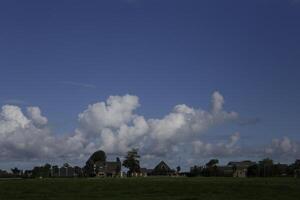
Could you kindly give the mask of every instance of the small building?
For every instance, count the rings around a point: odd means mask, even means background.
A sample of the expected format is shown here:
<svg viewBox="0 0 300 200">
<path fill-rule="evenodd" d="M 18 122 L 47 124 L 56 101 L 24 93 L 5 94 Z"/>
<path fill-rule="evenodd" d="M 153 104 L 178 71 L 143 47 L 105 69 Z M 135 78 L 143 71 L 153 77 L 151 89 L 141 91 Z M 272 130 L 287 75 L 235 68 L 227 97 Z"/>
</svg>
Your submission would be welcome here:
<svg viewBox="0 0 300 200">
<path fill-rule="evenodd" d="M 107 161 L 103 162 L 104 161 L 98 161 L 94 163 L 94 167 L 95 173 L 97 176 L 105 176 L 109 177 L 120 176 L 121 168 L 121 161 L 117 158 L 115 162 L 111 161 Z"/>
<path fill-rule="evenodd" d="M 218 166 L 217 169 L 218 170 L 217 174 L 218 176 L 229 177 L 233 177 L 234 175 L 234 171 L 232 167 L 230 166 Z"/>
<path fill-rule="evenodd" d="M 163 161 L 162 161 L 152 170 L 151 175 L 167 176 L 170 176 L 174 174 L 175 172 L 175 170 L 173 170 Z"/>
<path fill-rule="evenodd" d="M 146 177 L 150 175 L 151 175 L 151 174 L 153 171 L 153 169 L 141 168 L 140 169 L 140 173 L 137 175 L 142 177 Z"/>
<path fill-rule="evenodd" d="M 247 177 L 247 168 L 237 168 L 234 170 L 233 177 L 238 177 L 242 178 Z"/>
<path fill-rule="evenodd" d="M 246 161 L 236 162 L 229 162 L 227 166 L 232 167 L 233 171 L 233 177 L 247 177 L 248 167 L 249 167 L 256 164 L 257 163 L 247 160 Z"/>
<path fill-rule="evenodd" d="M 109 161 L 111 162 L 106 162 L 105 169 L 106 176 L 110 176 L 111 177 L 120 175 L 121 167 L 121 162 L 115 161 L 117 162 L 113 162 Z"/>
</svg>

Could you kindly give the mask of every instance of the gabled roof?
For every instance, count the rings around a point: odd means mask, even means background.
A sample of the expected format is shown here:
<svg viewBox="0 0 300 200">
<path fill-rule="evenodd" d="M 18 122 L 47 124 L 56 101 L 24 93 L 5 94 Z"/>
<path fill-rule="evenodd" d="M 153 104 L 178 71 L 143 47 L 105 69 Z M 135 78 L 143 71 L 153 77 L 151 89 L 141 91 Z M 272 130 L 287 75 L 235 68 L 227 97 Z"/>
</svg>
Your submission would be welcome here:
<svg viewBox="0 0 300 200">
<path fill-rule="evenodd" d="M 172 171 L 170 167 L 163 161 L 161 161 L 154 169 L 154 171 Z"/>
<path fill-rule="evenodd" d="M 140 172 L 143 173 L 150 173 L 154 170 L 153 169 L 141 168 L 140 167 Z"/>
</svg>

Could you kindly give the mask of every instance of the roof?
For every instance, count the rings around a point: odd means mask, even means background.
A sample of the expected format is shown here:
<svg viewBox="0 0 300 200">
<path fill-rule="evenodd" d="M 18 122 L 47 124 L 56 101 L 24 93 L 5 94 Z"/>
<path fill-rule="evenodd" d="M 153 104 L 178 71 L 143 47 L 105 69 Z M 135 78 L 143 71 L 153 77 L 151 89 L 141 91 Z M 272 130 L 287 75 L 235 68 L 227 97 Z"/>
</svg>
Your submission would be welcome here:
<svg viewBox="0 0 300 200">
<path fill-rule="evenodd" d="M 153 169 L 141 168 L 140 167 L 140 172 L 143 173 L 150 173 L 154 170 Z"/>
<path fill-rule="evenodd" d="M 248 167 L 253 165 L 257 163 L 247 160 L 246 161 L 236 162 L 230 162 L 229 161 L 228 166 L 240 168 L 248 168 Z"/>
<path fill-rule="evenodd" d="M 233 170 L 231 166 L 218 166 L 218 169 L 221 170 L 229 170 L 227 171 Z"/>
<path fill-rule="evenodd" d="M 154 171 L 172 171 L 170 167 L 163 161 L 161 161 L 154 169 Z"/>
<path fill-rule="evenodd" d="M 232 175 L 233 173 L 233 168 L 230 166 L 218 166 L 218 170 L 224 174 L 225 175 Z"/>
<path fill-rule="evenodd" d="M 99 173 L 100 172 L 109 173 L 113 173 L 119 171 L 121 168 L 121 163 L 119 162 L 108 162 L 110 161 L 105 162 L 101 161 L 97 161 L 96 163 L 95 161 L 95 166 L 99 167 L 98 168 Z"/>
</svg>

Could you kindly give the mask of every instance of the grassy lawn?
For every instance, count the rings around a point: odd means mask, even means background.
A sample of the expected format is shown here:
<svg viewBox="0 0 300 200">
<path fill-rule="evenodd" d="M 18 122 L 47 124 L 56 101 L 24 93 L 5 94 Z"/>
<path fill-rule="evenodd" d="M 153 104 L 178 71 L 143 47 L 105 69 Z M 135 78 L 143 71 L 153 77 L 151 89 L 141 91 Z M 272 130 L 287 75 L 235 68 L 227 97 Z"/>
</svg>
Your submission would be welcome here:
<svg viewBox="0 0 300 200">
<path fill-rule="evenodd" d="M 230 178 L 166 178 L 148 177 L 146 178 L 114 178 L 92 179 L 43 179 L 39 180 L 35 179 L 29 180 L 0 180 L 0 200 L 28 199 L 29 200 L 56 200 L 103 199 L 129 199 L 131 200 L 136 199 L 140 200 L 147 199 L 158 199 L 156 200 L 169 199 L 193 200 L 200 199 L 210 200 L 219 199 L 225 200 L 236 199 L 240 200 L 249 199 L 270 199 L 274 200 L 279 199 L 286 200 L 291 199 L 300 200 L 300 180 L 292 178 L 250 178 L 246 179 Z"/>
</svg>

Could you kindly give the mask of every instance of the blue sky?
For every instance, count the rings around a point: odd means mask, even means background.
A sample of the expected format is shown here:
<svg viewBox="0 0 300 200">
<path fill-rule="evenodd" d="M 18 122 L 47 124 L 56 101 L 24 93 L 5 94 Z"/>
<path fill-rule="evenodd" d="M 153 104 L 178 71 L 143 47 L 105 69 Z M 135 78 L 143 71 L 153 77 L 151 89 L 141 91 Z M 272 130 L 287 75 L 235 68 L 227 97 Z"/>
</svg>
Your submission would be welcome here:
<svg viewBox="0 0 300 200">
<path fill-rule="evenodd" d="M 212 141 L 236 131 L 241 133 L 241 144 L 254 145 L 268 144 L 274 138 L 288 137 L 295 142 L 299 142 L 300 84 L 299 80 L 300 74 L 300 2 L 285 0 L 229 0 L 225 1 L 207 0 L 200 1 L 192 0 L 183 1 L 179 0 L 122 0 L 86 1 L 74 0 L 32 1 L 2 0 L 0 4 L 0 105 L 15 104 L 22 108 L 29 106 L 38 106 L 47 117 L 51 128 L 56 135 L 70 132 L 76 128 L 78 115 L 90 104 L 106 100 L 108 96 L 129 94 L 138 96 L 141 105 L 136 112 L 146 118 L 161 118 L 171 111 L 175 105 L 184 103 L 194 108 L 209 108 L 211 94 L 217 90 L 224 96 L 226 110 L 238 112 L 243 121 L 258 121 L 244 125 L 228 125 L 211 129 L 214 135 L 206 134 L 207 140 Z"/>
</svg>

